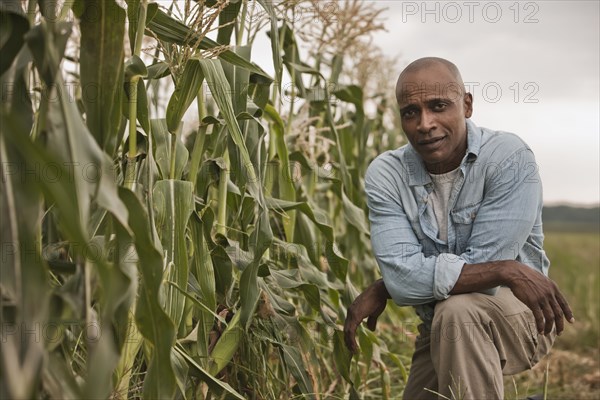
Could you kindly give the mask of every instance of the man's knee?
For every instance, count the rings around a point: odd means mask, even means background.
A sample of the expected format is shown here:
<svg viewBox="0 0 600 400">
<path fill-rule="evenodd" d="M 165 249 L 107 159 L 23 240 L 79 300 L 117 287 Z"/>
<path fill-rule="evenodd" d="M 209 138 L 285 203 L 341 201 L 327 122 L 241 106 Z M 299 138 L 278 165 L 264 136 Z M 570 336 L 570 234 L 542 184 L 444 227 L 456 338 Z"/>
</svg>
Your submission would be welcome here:
<svg viewBox="0 0 600 400">
<path fill-rule="evenodd" d="M 485 300 L 485 295 L 478 293 L 469 293 L 451 296 L 447 299 L 437 303 L 435 307 L 434 318 L 434 322 L 442 318 L 446 320 L 462 320 L 471 321 L 487 314 L 485 307 L 487 303 Z"/>
<path fill-rule="evenodd" d="M 476 335 L 479 336 L 483 335 L 486 339 L 490 338 L 487 332 L 488 311 L 485 306 L 487 303 L 482 294 L 476 293 L 453 295 L 445 300 L 436 304 L 431 333 L 432 341 L 438 341 L 443 340 L 446 344 L 472 342 Z"/>
</svg>

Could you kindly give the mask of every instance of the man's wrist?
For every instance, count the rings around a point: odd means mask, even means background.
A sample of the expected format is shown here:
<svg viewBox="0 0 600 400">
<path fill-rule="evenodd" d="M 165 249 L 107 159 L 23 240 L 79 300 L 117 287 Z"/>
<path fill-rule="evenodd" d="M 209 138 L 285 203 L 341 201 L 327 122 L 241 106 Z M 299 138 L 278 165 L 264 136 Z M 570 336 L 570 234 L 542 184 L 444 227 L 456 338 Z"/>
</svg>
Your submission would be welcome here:
<svg viewBox="0 0 600 400">
<path fill-rule="evenodd" d="M 518 262 L 510 260 L 501 261 L 502 264 L 500 270 L 502 285 L 511 288 L 514 284 L 517 279 L 518 281 L 519 271 L 520 267 L 522 264 Z"/>
<path fill-rule="evenodd" d="M 377 292 L 385 299 L 391 299 L 391 296 L 387 290 L 387 289 L 383 280 L 384 279 L 380 279 L 376 281 L 375 284 L 377 287 Z"/>
<path fill-rule="evenodd" d="M 520 263 L 512 260 L 501 260 L 497 261 L 494 261 L 487 263 L 491 268 L 490 269 L 495 277 L 493 280 L 497 281 L 499 285 L 510 287 L 514 282 L 516 278 L 518 271 Z"/>
</svg>

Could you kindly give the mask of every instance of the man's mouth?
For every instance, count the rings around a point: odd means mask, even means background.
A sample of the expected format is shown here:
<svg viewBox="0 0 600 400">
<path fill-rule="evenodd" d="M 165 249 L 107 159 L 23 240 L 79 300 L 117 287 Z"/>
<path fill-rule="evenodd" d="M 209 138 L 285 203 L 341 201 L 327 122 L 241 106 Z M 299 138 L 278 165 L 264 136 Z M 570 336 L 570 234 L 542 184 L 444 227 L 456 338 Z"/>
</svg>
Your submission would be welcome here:
<svg viewBox="0 0 600 400">
<path fill-rule="evenodd" d="M 447 136 L 441 136 L 443 137 L 439 137 L 430 139 L 426 139 L 418 141 L 418 145 L 422 147 L 424 147 L 428 149 L 434 149 L 438 147 L 443 141 L 446 137 Z"/>
</svg>

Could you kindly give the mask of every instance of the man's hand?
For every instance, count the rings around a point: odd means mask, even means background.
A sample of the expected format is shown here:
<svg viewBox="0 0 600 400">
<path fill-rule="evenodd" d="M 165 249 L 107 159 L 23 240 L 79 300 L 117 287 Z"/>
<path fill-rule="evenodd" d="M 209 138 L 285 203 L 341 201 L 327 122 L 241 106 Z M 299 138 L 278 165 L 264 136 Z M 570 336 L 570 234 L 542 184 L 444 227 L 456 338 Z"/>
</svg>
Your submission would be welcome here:
<svg viewBox="0 0 600 400">
<path fill-rule="evenodd" d="M 564 319 L 572 323 L 574 320 L 572 312 L 566 300 L 554 282 L 538 271 L 533 269 L 526 265 L 513 260 L 504 260 L 473 264 L 465 264 L 458 279 L 450 293 L 450 295 L 480 291 L 500 285 L 508 286 L 519 300 L 532 310 L 535 319 L 538 332 L 546 335 L 551 332 L 553 325 L 556 324 L 557 335 L 564 330 Z"/>
<path fill-rule="evenodd" d="M 558 335 L 564 330 L 564 318 L 572 324 L 574 320 L 573 314 L 568 303 L 560 291 L 556 283 L 541 273 L 515 261 L 509 261 L 511 267 L 509 270 L 507 284 L 517 298 L 531 309 L 535 318 L 538 332 L 545 335 L 550 333 L 554 324 L 556 325 L 556 331 Z"/>
<path fill-rule="evenodd" d="M 344 337 L 347 348 L 353 353 L 357 353 L 358 347 L 355 338 L 356 331 L 363 319 L 368 317 L 367 326 L 371 331 L 375 330 L 378 317 L 383 311 L 390 296 L 382 280 L 380 279 L 369 286 L 355 299 L 348 309 L 344 327 Z"/>
</svg>

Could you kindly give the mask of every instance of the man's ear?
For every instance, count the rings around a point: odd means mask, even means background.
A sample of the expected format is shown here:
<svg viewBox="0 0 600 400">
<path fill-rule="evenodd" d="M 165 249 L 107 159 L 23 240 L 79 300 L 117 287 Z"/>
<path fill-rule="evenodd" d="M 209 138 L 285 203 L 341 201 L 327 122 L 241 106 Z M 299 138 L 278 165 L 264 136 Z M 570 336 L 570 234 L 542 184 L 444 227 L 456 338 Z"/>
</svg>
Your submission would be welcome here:
<svg viewBox="0 0 600 400">
<path fill-rule="evenodd" d="M 466 118 L 470 118 L 473 112 L 473 98 L 472 94 L 468 92 L 464 94 L 463 102 L 464 100 L 464 106 L 465 116 Z"/>
</svg>

